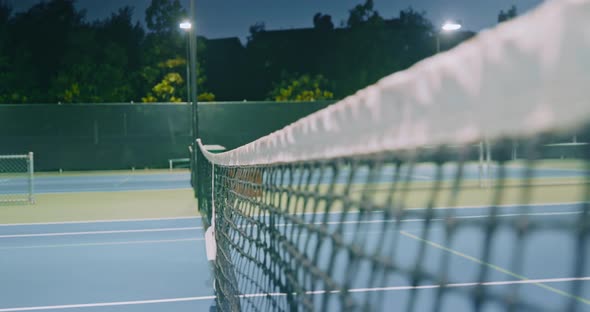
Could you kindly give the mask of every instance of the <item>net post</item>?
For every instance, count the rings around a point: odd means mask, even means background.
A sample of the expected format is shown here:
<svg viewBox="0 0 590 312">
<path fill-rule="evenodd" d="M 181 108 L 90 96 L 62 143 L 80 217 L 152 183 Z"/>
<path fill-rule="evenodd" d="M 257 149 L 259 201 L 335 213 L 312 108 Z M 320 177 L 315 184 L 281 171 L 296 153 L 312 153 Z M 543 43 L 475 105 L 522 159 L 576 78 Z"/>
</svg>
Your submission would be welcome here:
<svg viewBox="0 0 590 312">
<path fill-rule="evenodd" d="M 515 139 L 512 143 L 512 155 L 511 157 L 513 161 L 514 161 L 518 159 L 518 143 Z"/>
<path fill-rule="evenodd" d="M 479 144 L 479 161 L 478 165 L 479 175 L 479 183 L 480 187 L 484 188 L 483 164 L 484 166 L 484 152 L 483 141 L 480 141 Z"/>
<path fill-rule="evenodd" d="M 487 187 L 491 187 L 491 182 L 490 180 L 491 176 L 490 172 L 491 170 L 490 166 L 491 160 L 491 145 L 488 139 L 486 139 L 485 142 L 485 183 Z"/>
<path fill-rule="evenodd" d="M 34 194 L 34 154 L 33 152 L 29 152 L 27 157 L 29 176 L 29 201 L 31 204 L 34 203 L 33 192 Z"/>
</svg>

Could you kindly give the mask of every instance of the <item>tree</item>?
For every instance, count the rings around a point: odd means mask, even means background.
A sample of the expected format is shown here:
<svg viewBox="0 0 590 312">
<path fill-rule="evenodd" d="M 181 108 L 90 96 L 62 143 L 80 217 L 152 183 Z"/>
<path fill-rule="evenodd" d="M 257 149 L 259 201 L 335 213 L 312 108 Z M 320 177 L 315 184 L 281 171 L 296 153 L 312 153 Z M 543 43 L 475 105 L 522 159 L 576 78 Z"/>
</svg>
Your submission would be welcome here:
<svg viewBox="0 0 590 312">
<path fill-rule="evenodd" d="M 322 75 L 311 76 L 309 75 L 300 75 L 302 76 L 295 75 L 294 78 L 287 78 L 287 74 L 283 74 L 284 80 L 274 86 L 276 87 L 269 94 L 271 99 L 275 101 L 306 101 L 327 100 L 335 98 L 332 92 L 327 90 L 328 82 Z"/>
<path fill-rule="evenodd" d="M 84 12 L 76 10 L 73 0 L 53 0 L 39 3 L 24 12 L 18 13 L 10 20 L 10 56 L 14 76 L 12 93 L 27 94 L 27 101 L 42 102 L 53 102 L 57 100 L 52 91 L 52 86 L 58 73 L 62 68 L 64 63 L 70 62 L 66 55 L 73 52 L 69 44 L 71 35 L 85 27 L 84 20 Z M 40 32 L 39 27 L 43 27 L 43 32 Z"/>
<path fill-rule="evenodd" d="M 186 39 L 182 34 L 178 26 L 179 22 L 186 13 L 180 4 L 178 0 L 152 0 L 150 5 L 147 9 L 145 19 L 149 32 L 143 45 L 143 56 L 144 66 L 151 67 L 156 67 L 163 61 L 181 57 L 185 57 Z M 151 86 L 154 81 L 160 79 L 159 75 L 151 76 L 145 76 L 146 69 L 144 67 L 144 78 L 147 78 L 147 84 Z"/>
<path fill-rule="evenodd" d="M 435 30 L 431 22 L 426 16 L 426 11 L 415 11 L 412 6 L 400 11 L 398 19 L 400 25 L 399 32 L 400 42 L 396 44 L 404 48 L 397 50 L 394 57 L 399 61 L 396 70 L 402 70 L 423 59 L 430 56 L 435 53 L 435 41 L 433 37 Z M 448 45 L 449 38 L 453 35 L 447 35 L 445 41 Z"/>
<path fill-rule="evenodd" d="M 210 92 L 203 92 L 198 95 L 198 102 L 211 102 L 215 101 L 216 98 L 214 94 Z"/>
<path fill-rule="evenodd" d="M 376 26 L 382 25 L 384 20 L 374 8 L 373 0 L 366 0 L 364 4 L 357 5 L 349 11 L 349 16 L 347 22 L 347 27 L 352 28 L 358 27 L 363 25 Z"/>
<path fill-rule="evenodd" d="M 11 61 L 7 52 L 8 46 L 6 43 L 9 41 L 9 31 L 8 27 L 12 9 L 7 2 L 0 0 L 0 102 L 10 102 L 11 85 L 14 78 L 13 72 L 11 67 Z"/>
<path fill-rule="evenodd" d="M 334 29 L 334 25 L 332 21 L 332 17 L 329 15 L 325 15 L 321 13 L 316 13 L 313 18 L 313 20 L 314 28 L 320 30 L 332 30 Z"/>
<path fill-rule="evenodd" d="M 142 97 L 142 102 L 156 102 L 160 101 L 167 102 L 177 102 L 188 101 L 187 97 L 186 80 L 185 81 L 187 59 L 183 56 L 177 56 L 158 63 L 156 66 L 145 66 L 141 72 L 141 76 L 145 85 L 151 85 L 152 87 L 143 94 L 147 94 Z M 215 95 L 208 93 L 205 85 L 207 80 L 203 68 L 201 60 L 197 64 L 197 71 L 198 75 L 197 80 L 198 100 L 211 101 L 215 99 Z"/>
<path fill-rule="evenodd" d="M 140 99 L 141 85 L 139 75 L 143 60 L 144 31 L 140 24 L 133 22 L 133 9 L 129 7 L 122 8 L 107 18 L 90 23 L 85 19 L 85 12 L 76 9 L 73 0 L 48 0 L 40 2 L 26 11 L 11 15 L 2 0 L 0 0 L 0 102 L 63 102 L 126 102 Z"/>
<path fill-rule="evenodd" d="M 158 67 L 162 69 L 165 73 L 161 80 L 156 84 L 146 96 L 142 98 L 142 102 L 182 102 L 182 96 L 180 93 L 185 81 L 179 73 L 186 65 L 186 59 L 180 58 L 176 58 L 167 60 L 158 64 Z"/>
<path fill-rule="evenodd" d="M 131 7 L 122 7 L 117 13 L 113 13 L 110 17 L 94 25 L 98 32 L 98 39 L 102 42 L 109 41 L 123 48 L 129 66 L 128 70 L 136 72 L 141 68 L 142 44 L 145 38 L 145 33 L 143 28 L 139 22 L 133 23 L 133 17 L 134 9 Z"/>
<path fill-rule="evenodd" d="M 130 7 L 124 7 L 103 22 L 95 26 L 97 29 L 97 37 L 100 42 L 110 42 L 111 48 L 108 45 L 101 49 L 103 58 L 114 60 L 109 64 L 117 67 L 124 72 L 119 73 L 119 70 L 115 70 L 117 74 L 113 74 L 109 77 L 118 78 L 107 80 L 112 83 L 103 96 L 105 97 L 105 101 L 115 101 L 126 102 L 132 100 L 138 101 L 142 87 L 140 83 L 140 73 L 142 66 L 142 55 L 143 57 L 142 45 L 145 38 L 145 33 L 139 22 L 133 23 L 133 9 Z"/>
<path fill-rule="evenodd" d="M 149 93 L 147 97 L 143 98 L 143 102 L 180 102 L 183 100 L 181 98 L 176 96 L 176 91 L 178 87 L 183 85 L 184 81 L 180 75 L 180 74 L 173 72 L 166 74 L 166 76 L 159 83 L 152 88 L 154 94 Z"/>
<path fill-rule="evenodd" d="M 124 7 L 107 18 L 93 22 L 88 22 L 83 11 L 76 10 L 73 0 L 43 0 L 25 12 L 13 14 L 6 0 L 0 0 L 0 102 L 83 102 L 186 101 L 186 61 L 187 34 L 178 29 L 178 22 L 187 15 L 180 0 L 151 0 L 145 15 L 146 32 L 133 18 L 133 8 Z M 212 100 L 216 96 L 206 91 L 215 90 L 223 98 L 265 98 L 292 100 L 313 100 L 335 97 L 342 97 L 375 82 L 383 76 L 405 68 L 430 55 L 433 49 L 432 26 L 423 12 L 417 12 L 410 8 L 400 12 L 399 18 L 385 19 L 374 9 L 374 0 L 367 0 L 351 9 L 343 29 L 335 30 L 331 15 L 318 13 L 313 16 L 314 29 L 300 29 L 266 32 L 264 23 L 259 22 L 251 26 L 247 45 L 212 42 L 212 50 L 206 53 L 206 39 L 197 38 L 197 52 L 200 56 L 196 65 L 198 72 L 197 85 L 199 101 Z M 217 87 L 209 89 L 205 69 L 211 72 L 211 81 Z M 284 76 L 283 72 L 303 72 L 309 75 Z M 516 8 L 503 14 L 516 15 Z M 37 25 L 43 25 L 42 36 Z M 233 80 L 224 79 L 228 75 L 233 75 Z M 329 86 L 324 76 L 330 80 Z"/>
<path fill-rule="evenodd" d="M 9 20 L 12 13 L 12 8 L 9 4 L 9 3 L 3 0 L 0 0 L 0 25 L 4 28 L 7 24 Z"/>
<path fill-rule="evenodd" d="M 138 81 L 140 65 L 141 44 L 144 34 L 139 24 L 133 24 L 133 9 L 126 7 L 113 14 L 108 18 L 89 24 L 84 24 L 72 31 L 68 38 L 66 55 L 52 83 L 51 95 L 58 101 L 66 103 L 83 102 L 127 102 L 139 99 L 139 92 Z"/>
<path fill-rule="evenodd" d="M 250 36 L 248 37 L 248 41 L 251 41 L 255 39 L 259 33 L 261 33 L 265 31 L 265 23 L 263 22 L 258 22 L 253 25 L 250 26 L 249 29 Z"/>
<path fill-rule="evenodd" d="M 186 98 L 186 37 L 178 28 L 178 21 L 187 14 L 180 4 L 180 0 L 152 0 L 145 16 L 149 31 L 146 35 L 141 25 L 133 20 L 133 7 L 123 7 L 105 19 L 89 22 L 85 19 L 85 12 L 76 9 L 74 0 L 48 0 L 40 1 L 24 12 L 13 14 L 7 0 L 0 0 L 0 102 L 18 103 L 23 102 L 73 103 L 88 102 L 130 102 L 147 98 L 165 101 L 174 101 Z M 214 95 L 206 92 L 206 79 L 203 73 L 203 59 L 198 59 L 199 76 L 195 84 L 199 86 L 199 98 L 203 100 L 214 100 Z M 204 41 L 199 37 L 197 50 L 203 52 Z"/>
<path fill-rule="evenodd" d="M 432 23 L 426 17 L 426 12 L 424 11 L 419 12 L 414 10 L 412 7 L 408 7 L 407 9 L 400 11 L 399 18 L 400 24 L 404 27 L 412 27 L 421 28 L 429 30 L 433 29 Z"/>
<path fill-rule="evenodd" d="M 498 15 L 498 23 L 501 23 L 509 20 L 514 18 L 518 16 L 517 8 L 514 4 L 510 9 L 506 11 L 502 10 L 500 12 Z"/>
<path fill-rule="evenodd" d="M 146 24 L 150 31 L 145 40 L 143 53 L 144 65 L 141 74 L 144 86 L 154 86 L 148 89 L 144 88 L 143 94 L 148 94 L 142 98 L 142 102 L 165 101 L 179 102 L 187 99 L 186 78 L 186 53 L 187 35 L 194 35 L 194 32 L 182 33 L 179 29 L 178 24 L 187 14 L 180 4 L 179 0 L 152 0 L 150 5 L 146 11 Z M 197 63 L 198 76 L 197 81 L 197 90 L 201 93 L 206 93 L 205 81 L 206 81 L 201 58 Z M 197 38 L 197 53 L 201 54 L 205 48 L 203 38 Z M 214 95 L 210 94 L 203 96 L 199 93 L 198 97 L 205 99 L 214 99 Z"/>
<path fill-rule="evenodd" d="M 152 0 L 149 7 L 146 10 L 145 18 L 148 29 L 152 32 L 159 34 L 170 34 L 178 31 L 178 25 L 181 20 L 186 17 L 187 13 L 183 8 L 179 0 Z"/>
<path fill-rule="evenodd" d="M 146 96 L 142 97 L 142 102 L 146 103 L 153 102 L 179 102 L 188 101 L 187 96 L 186 81 L 183 76 L 186 72 L 186 66 L 187 62 L 186 58 L 178 56 L 158 63 L 156 67 L 146 67 L 143 75 L 151 75 L 158 78 L 154 81 L 155 85 L 148 91 Z M 201 62 L 197 62 L 197 71 L 198 75 L 197 79 L 198 101 L 215 101 L 215 95 L 207 91 L 205 84 L 207 80 Z M 205 46 L 203 38 L 198 38 L 197 43 L 197 47 L 198 53 L 202 54 Z"/>
</svg>

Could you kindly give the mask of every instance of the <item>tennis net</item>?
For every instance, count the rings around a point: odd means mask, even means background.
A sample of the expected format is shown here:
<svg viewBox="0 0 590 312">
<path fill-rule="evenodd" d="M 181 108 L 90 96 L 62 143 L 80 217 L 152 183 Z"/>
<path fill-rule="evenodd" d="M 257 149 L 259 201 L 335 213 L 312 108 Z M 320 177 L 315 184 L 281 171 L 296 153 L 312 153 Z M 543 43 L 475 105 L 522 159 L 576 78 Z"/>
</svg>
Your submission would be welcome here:
<svg viewBox="0 0 590 312">
<path fill-rule="evenodd" d="M 34 173 L 34 166 L 33 153 L 22 155 L 0 155 L 0 204 L 5 203 L 11 203 L 26 202 L 33 203 L 34 201 L 33 193 Z"/>
<path fill-rule="evenodd" d="M 547 2 L 532 13 L 487 32 L 451 51 L 421 62 L 405 72 L 396 73 L 346 99 L 259 140 L 227 153 L 211 154 L 201 147 L 197 152 L 197 196 L 207 229 L 208 257 L 214 261 L 217 310 L 224 311 L 578 311 L 590 309 L 590 240 L 590 146 L 586 143 L 590 138 L 590 62 L 586 59 L 590 52 L 590 1 L 568 0 Z M 576 138 L 575 150 L 553 151 L 572 136 Z M 490 161 L 484 168 L 481 164 L 484 153 Z"/>
</svg>

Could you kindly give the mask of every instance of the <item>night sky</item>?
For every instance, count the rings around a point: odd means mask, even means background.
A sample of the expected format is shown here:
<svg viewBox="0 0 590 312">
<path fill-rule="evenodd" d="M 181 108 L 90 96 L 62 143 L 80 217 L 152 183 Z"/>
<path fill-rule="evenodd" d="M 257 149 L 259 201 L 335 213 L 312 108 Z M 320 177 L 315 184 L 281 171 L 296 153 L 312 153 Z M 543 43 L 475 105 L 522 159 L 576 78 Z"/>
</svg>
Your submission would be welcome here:
<svg viewBox="0 0 590 312">
<path fill-rule="evenodd" d="M 197 0 L 198 33 L 209 38 L 217 38 L 238 36 L 244 39 L 248 34 L 248 27 L 257 22 L 265 22 L 267 30 L 311 27 L 313 15 L 318 12 L 331 15 L 333 22 L 337 26 L 347 18 L 348 10 L 356 5 L 364 2 L 364 0 Z M 428 18 L 436 24 L 440 24 L 447 19 L 461 20 L 468 30 L 476 31 L 496 25 L 498 11 L 507 9 L 512 5 L 516 5 L 520 15 L 539 4 L 544 0 L 374 0 L 376 8 L 384 18 L 390 18 L 398 15 L 399 11 L 410 6 L 419 11 L 426 10 Z M 143 22 L 145 11 L 151 0 L 77 0 L 78 7 L 87 10 L 87 16 L 89 20 L 102 18 L 121 7 L 127 5 L 135 7 L 135 18 L 139 21 Z M 16 11 L 24 10 L 40 0 L 8 0 Z M 182 0 L 187 7 L 190 0 Z"/>
</svg>

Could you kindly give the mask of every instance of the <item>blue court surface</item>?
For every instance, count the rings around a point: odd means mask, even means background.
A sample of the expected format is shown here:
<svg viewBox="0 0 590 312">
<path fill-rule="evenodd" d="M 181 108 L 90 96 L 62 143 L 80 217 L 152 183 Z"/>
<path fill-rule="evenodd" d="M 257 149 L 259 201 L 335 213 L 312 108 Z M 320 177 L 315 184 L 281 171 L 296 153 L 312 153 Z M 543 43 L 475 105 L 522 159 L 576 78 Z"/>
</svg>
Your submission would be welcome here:
<svg viewBox="0 0 590 312">
<path fill-rule="evenodd" d="M 35 194 L 82 192 L 109 192 L 143 190 L 190 189 L 190 173 L 186 172 L 154 173 L 141 173 L 123 172 L 108 174 L 52 175 L 39 175 L 35 177 Z M 536 168 L 533 173 L 534 178 L 580 178 L 586 175 L 585 170 L 547 168 Z M 419 164 L 410 171 L 407 167 L 402 167 L 401 174 L 409 177 L 415 181 L 431 181 L 435 179 L 435 166 L 426 164 Z M 28 182 L 26 177 L 16 178 L 0 178 L 0 194 L 20 193 L 26 191 Z M 474 180 L 479 179 L 480 169 L 477 164 L 465 164 L 463 179 L 468 180 Z M 507 168 L 506 178 L 522 178 L 525 174 L 524 167 L 513 166 Z M 450 164 L 443 167 L 443 179 L 447 180 L 454 179 L 457 168 L 457 165 Z M 354 178 L 357 183 L 365 183 L 368 175 L 368 170 L 360 167 Z M 385 181 L 389 181 L 394 174 L 394 167 L 385 167 L 379 176 Z M 331 172 L 326 172 L 321 176 L 312 179 L 316 183 L 329 183 L 333 178 Z M 339 172 L 335 182 L 346 182 L 348 173 L 346 169 Z M 490 177 L 497 175 L 497 168 L 493 166 L 490 169 Z M 294 178 L 298 177 L 300 173 L 293 171 Z M 376 179 L 375 183 L 382 182 Z M 288 181 L 287 177 L 283 178 Z"/>
<path fill-rule="evenodd" d="M 87 311 L 91 312 L 134 311 L 207 311 L 214 303 L 210 270 L 206 259 L 201 219 L 185 218 L 125 221 L 6 225 L 0 226 L 0 312 L 27 311 Z M 507 206 L 499 208 L 497 218 L 510 220 L 525 217 L 533 223 L 549 225 L 527 235 L 522 245 L 517 245 L 514 231 L 498 229 L 491 246 L 491 256 L 486 263 L 481 260 L 484 232 L 481 227 L 462 227 L 458 229 L 451 244 L 446 244 L 442 217 L 452 212 L 458 220 L 486 220 L 489 216 L 487 207 L 439 209 L 427 236 L 423 235 L 424 219 L 408 218 L 395 231 L 399 238 L 397 260 L 401 264 L 416 264 L 419 246 L 426 246 L 422 267 L 437 272 L 443 257 L 449 258 L 447 270 L 452 283 L 452 295 L 445 296 L 441 311 L 462 311 L 471 309 L 472 300 L 468 295 L 477 285 L 477 277 L 483 265 L 488 272 L 483 288 L 490 294 L 517 291 L 520 298 L 551 311 L 559 311 L 570 302 L 575 302 L 580 311 L 590 311 L 590 272 L 574 272 L 574 248 L 585 248 L 585 262 L 590 261 L 590 246 L 579 246 L 575 228 L 551 227 L 556 224 L 574 224 L 581 214 L 581 205 L 575 203 L 521 207 Z M 430 310 L 435 301 L 436 285 L 422 284 L 414 287 L 406 276 L 398 276 L 374 281 L 366 267 L 353 273 L 367 280 L 367 284 L 352 285 L 359 292 L 372 292 L 376 299 L 385 300 L 385 311 L 406 311 L 410 296 L 416 296 L 414 311 Z M 352 239 L 361 233 L 370 248 L 379 248 L 380 241 L 378 234 L 384 221 L 381 213 L 376 213 L 359 225 L 354 215 L 342 220 L 340 213 L 331 213 L 329 223 L 346 222 L 344 236 Z M 512 261 L 516 246 L 524 246 L 524 254 L 518 274 L 514 272 Z M 503 311 L 505 306 L 486 305 L 484 311 Z M 576 300 L 571 298 L 576 282 L 581 289 Z M 306 215 L 310 223 L 314 220 L 314 215 Z M 587 262 L 582 267 L 590 267 Z"/>
<path fill-rule="evenodd" d="M 59 193 L 92 192 L 112 192 L 123 191 L 146 190 L 185 189 L 190 188 L 190 173 L 186 172 L 154 173 L 141 173 L 121 172 L 123 173 L 66 175 L 36 175 L 34 185 L 36 194 Z M 0 178 L 0 194 L 5 193 L 17 193 L 27 189 L 26 186 L 28 182 L 25 176 L 20 178 Z"/>
</svg>

